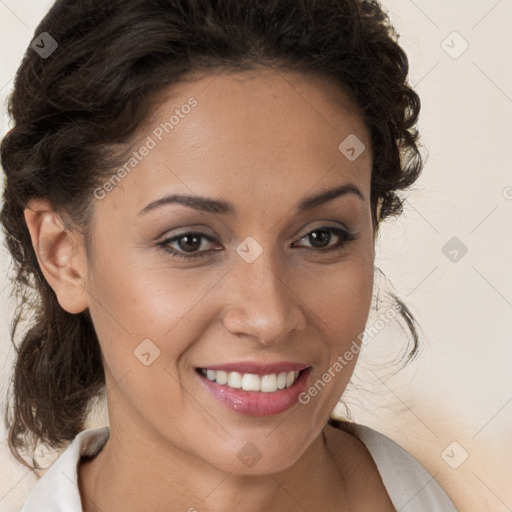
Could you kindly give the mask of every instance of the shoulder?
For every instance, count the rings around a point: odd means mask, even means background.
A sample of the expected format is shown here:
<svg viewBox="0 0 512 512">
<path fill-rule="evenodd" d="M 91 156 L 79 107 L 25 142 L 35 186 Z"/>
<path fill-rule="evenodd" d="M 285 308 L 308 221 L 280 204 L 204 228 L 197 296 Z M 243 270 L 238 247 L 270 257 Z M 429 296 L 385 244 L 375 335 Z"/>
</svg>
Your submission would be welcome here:
<svg viewBox="0 0 512 512">
<path fill-rule="evenodd" d="M 108 438 L 110 432 L 108 426 L 104 426 L 85 430 L 79 433 L 54 462 L 40 479 L 36 483 L 25 502 L 21 512 L 38 512 L 42 510 L 50 510 L 72 512 L 82 512 L 80 496 L 77 484 L 77 466 L 82 456 L 94 456 L 101 450 Z"/>
<path fill-rule="evenodd" d="M 373 459 L 385 487 L 395 507 L 402 512 L 456 512 L 456 508 L 451 500 L 435 479 L 420 462 L 393 440 L 381 433 L 367 426 L 355 423 L 333 419 L 329 421 L 329 425 L 346 433 L 359 440 L 361 443 L 352 444 L 351 450 L 358 450 L 359 454 L 365 453 Z"/>
</svg>

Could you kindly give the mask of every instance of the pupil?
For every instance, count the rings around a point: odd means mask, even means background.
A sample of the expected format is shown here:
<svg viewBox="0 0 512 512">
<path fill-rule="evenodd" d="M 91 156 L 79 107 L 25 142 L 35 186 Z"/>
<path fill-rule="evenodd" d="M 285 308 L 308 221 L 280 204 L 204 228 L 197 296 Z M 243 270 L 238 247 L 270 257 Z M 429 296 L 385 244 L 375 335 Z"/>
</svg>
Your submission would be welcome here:
<svg viewBox="0 0 512 512">
<path fill-rule="evenodd" d="M 309 235 L 311 238 L 311 242 L 314 247 L 323 247 L 328 244 L 328 243 L 330 239 L 330 234 L 328 231 L 324 230 L 317 230 Z M 320 245 L 316 245 L 317 242 L 320 242 Z M 323 245 L 322 246 L 322 242 L 327 242 Z M 320 233 L 320 235 L 317 234 Z"/>
<path fill-rule="evenodd" d="M 200 247 L 201 242 L 200 238 L 195 235 L 188 235 L 180 238 L 179 244 L 181 249 L 185 251 L 192 252 Z M 184 240 L 187 242 L 183 243 L 183 241 Z M 193 240 L 193 242 L 189 241 Z"/>
</svg>

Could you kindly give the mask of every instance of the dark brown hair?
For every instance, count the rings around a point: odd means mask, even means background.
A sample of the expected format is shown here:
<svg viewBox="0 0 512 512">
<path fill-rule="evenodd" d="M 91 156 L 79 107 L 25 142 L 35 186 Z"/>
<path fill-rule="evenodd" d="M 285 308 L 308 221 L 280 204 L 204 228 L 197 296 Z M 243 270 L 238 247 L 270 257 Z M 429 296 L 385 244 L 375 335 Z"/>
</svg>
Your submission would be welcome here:
<svg viewBox="0 0 512 512">
<path fill-rule="evenodd" d="M 5 419 L 8 428 L 10 449 L 18 460 L 32 469 L 40 467 L 32 454 L 32 468 L 21 456 L 21 452 L 41 442 L 55 449 L 72 440 L 83 429 L 93 400 L 103 392 L 105 383 L 99 343 L 88 310 L 72 315 L 61 308 L 54 292 L 42 274 L 24 217 L 24 211 L 30 198 L 46 198 L 63 217 L 88 240 L 93 198 L 92 192 L 116 164 L 109 146 L 129 143 L 141 123 L 148 118 L 156 93 L 183 80 L 193 70 L 248 70 L 260 65 L 317 74 L 331 79 L 354 98 L 371 133 L 373 160 L 371 191 L 372 212 L 375 220 L 377 200 L 383 201 L 379 221 L 401 213 L 402 203 L 399 193 L 414 183 L 423 167 L 416 126 L 420 108 L 419 98 L 408 84 L 408 61 L 387 16 L 376 1 L 342 0 L 57 0 L 35 31 L 34 37 L 47 32 L 59 46 L 45 59 L 33 47 L 28 48 L 17 73 L 8 108 L 14 124 L 1 143 L 1 162 L 6 175 L 1 220 L 15 269 L 13 284 L 18 306 L 10 332 L 17 354 L 12 380 L 12 404 L 7 403 Z M 417 352 L 418 338 L 413 317 L 405 305 L 397 299 L 400 311 L 414 339 L 409 359 Z M 30 322 L 17 346 L 15 336 L 20 330 L 22 320 Z"/>
</svg>

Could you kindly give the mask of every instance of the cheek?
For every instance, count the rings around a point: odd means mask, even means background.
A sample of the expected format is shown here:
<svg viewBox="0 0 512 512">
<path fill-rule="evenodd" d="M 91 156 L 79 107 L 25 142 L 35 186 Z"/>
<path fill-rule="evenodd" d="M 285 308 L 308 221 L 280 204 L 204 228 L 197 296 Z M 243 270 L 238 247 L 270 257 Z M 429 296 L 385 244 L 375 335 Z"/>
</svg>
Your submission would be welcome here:
<svg viewBox="0 0 512 512">
<path fill-rule="evenodd" d="M 206 318 L 198 313 L 204 310 L 201 301 L 217 280 L 212 276 L 195 280 L 186 272 L 159 271 L 157 267 L 149 268 L 136 267 L 129 257 L 118 265 L 106 259 L 94 271 L 94 284 L 90 294 L 100 300 L 93 300 L 90 309 L 94 325 L 100 342 L 111 403 L 120 404 L 119 409 L 125 412 L 134 409 L 139 411 L 143 417 L 156 417 L 155 421 L 174 422 L 172 411 L 181 410 L 187 402 L 187 394 L 176 371 L 176 366 L 182 357 L 188 357 L 187 349 L 204 334 Z"/>
<path fill-rule="evenodd" d="M 157 265 L 149 266 L 134 258 L 125 257 L 117 263 L 108 258 L 102 258 L 100 263 L 93 271 L 92 278 L 90 312 L 100 341 L 106 365 L 111 368 L 116 377 L 134 366 L 138 369 L 140 362 L 140 355 L 150 353 L 149 360 L 165 367 L 175 366 L 176 360 L 194 340 L 199 339 L 204 332 L 206 323 L 212 321 L 205 315 L 204 299 L 223 275 L 218 271 L 196 273 L 192 270 L 175 271 Z M 147 354 L 143 359 L 148 362 Z"/>
<path fill-rule="evenodd" d="M 320 330 L 327 353 L 323 363 L 312 376 L 309 386 L 299 398 L 299 402 L 309 410 L 311 415 L 318 417 L 327 417 L 332 413 L 343 394 L 355 368 L 361 347 L 361 337 L 366 325 L 371 304 L 373 288 L 373 261 L 361 253 L 345 261 L 335 270 L 327 274 L 317 273 L 315 286 L 311 286 L 306 300 L 312 310 L 314 321 Z"/>
<path fill-rule="evenodd" d="M 314 274 L 310 274 L 305 280 L 303 285 L 305 289 L 303 293 L 305 304 L 314 314 L 315 321 L 323 331 L 324 339 L 341 348 L 364 330 L 367 320 L 372 299 L 374 270 L 372 259 L 360 253 L 354 253 L 354 255 L 329 269 L 316 269 Z"/>
</svg>

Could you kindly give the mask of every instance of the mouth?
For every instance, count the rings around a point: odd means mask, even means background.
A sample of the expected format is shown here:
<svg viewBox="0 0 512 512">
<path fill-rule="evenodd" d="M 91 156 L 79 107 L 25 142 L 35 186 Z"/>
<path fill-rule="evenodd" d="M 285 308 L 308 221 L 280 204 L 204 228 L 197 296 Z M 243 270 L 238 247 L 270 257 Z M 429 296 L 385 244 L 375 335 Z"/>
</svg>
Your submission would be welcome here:
<svg viewBox="0 0 512 512">
<path fill-rule="evenodd" d="M 240 371 L 227 371 L 231 369 L 196 368 L 195 371 L 202 386 L 208 392 L 208 396 L 216 398 L 218 403 L 233 411 L 246 415 L 255 416 L 268 416 L 280 414 L 298 403 L 300 394 L 306 389 L 308 380 L 312 370 L 312 366 L 298 365 L 288 365 L 287 371 L 272 371 L 261 369 L 252 369 L 252 373 L 244 373 Z M 289 369 L 291 366 L 301 366 L 303 369 Z M 238 364 L 237 369 L 242 370 Z"/>
</svg>

